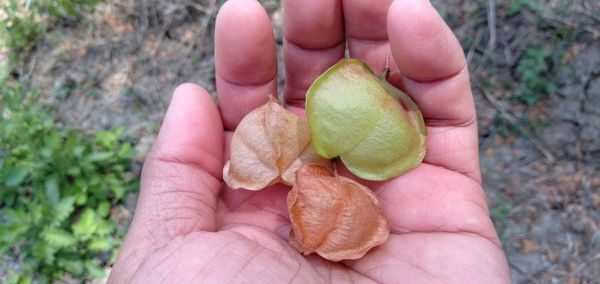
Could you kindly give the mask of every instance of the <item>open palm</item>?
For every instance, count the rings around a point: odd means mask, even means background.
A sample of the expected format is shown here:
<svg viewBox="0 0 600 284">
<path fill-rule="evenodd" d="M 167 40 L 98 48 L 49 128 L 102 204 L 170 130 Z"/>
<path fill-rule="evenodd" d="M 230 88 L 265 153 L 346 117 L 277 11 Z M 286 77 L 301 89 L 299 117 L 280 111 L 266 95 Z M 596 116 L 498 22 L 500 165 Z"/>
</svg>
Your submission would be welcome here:
<svg viewBox="0 0 600 284">
<path fill-rule="evenodd" d="M 403 176 L 384 182 L 361 182 L 373 189 L 381 201 L 384 214 L 390 222 L 391 234 L 386 244 L 371 250 L 363 259 L 334 263 L 313 255 L 304 258 L 286 243 L 290 228 L 286 200 L 289 188 L 278 185 L 256 192 L 223 188 L 222 167 L 228 156 L 229 141 L 233 130 L 245 114 L 266 102 L 269 95 L 277 93 L 277 63 L 274 40 L 268 16 L 255 0 L 230 0 L 220 9 L 216 29 L 216 76 L 219 99 L 219 109 L 202 87 L 189 84 L 181 85 L 175 93 L 156 142 L 144 165 L 140 198 L 134 220 L 109 280 L 115 283 L 191 282 L 298 283 L 338 282 L 467 283 L 510 283 L 507 263 L 488 213 L 479 171 L 475 112 L 466 65 L 460 46 L 451 32 L 427 0 L 383 0 L 376 4 L 361 0 L 284 0 L 284 53 L 286 74 L 285 103 L 288 109 L 302 116 L 305 92 L 316 77 L 343 57 L 347 45 L 351 57 L 362 59 L 377 73 L 382 71 L 388 62 L 391 69 L 390 81 L 410 94 L 422 110 L 428 129 L 427 153 L 423 164 Z"/>
</svg>

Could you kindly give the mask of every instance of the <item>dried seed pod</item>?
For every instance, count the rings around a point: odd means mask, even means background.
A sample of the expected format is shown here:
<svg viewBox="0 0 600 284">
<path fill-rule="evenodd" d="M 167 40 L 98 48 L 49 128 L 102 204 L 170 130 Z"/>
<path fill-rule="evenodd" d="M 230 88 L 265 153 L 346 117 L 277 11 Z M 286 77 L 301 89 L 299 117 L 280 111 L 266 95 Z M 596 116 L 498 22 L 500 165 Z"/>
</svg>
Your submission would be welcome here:
<svg viewBox="0 0 600 284">
<path fill-rule="evenodd" d="M 313 138 L 312 144 L 316 152 L 323 157 L 332 158 L 339 156 L 348 169 L 361 178 L 372 180 L 385 180 L 402 174 L 420 164 L 425 155 L 426 130 L 422 116 L 417 106 L 411 98 L 385 80 L 374 75 L 367 65 L 358 60 L 350 59 L 342 59 L 315 80 L 307 92 L 306 113 Z"/>
<path fill-rule="evenodd" d="M 266 104 L 254 110 L 244 117 L 234 132 L 231 143 L 231 158 L 226 164 L 223 171 L 223 177 L 228 186 L 234 189 L 241 188 L 252 190 L 259 190 L 281 181 L 289 185 L 293 185 L 295 177 L 294 173 L 305 163 L 318 164 L 331 167 L 329 161 L 317 155 L 310 145 L 310 133 L 307 122 L 300 119 L 294 114 L 286 110 L 275 101 L 272 97 Z"/>
<path fill-rule="evenodd" d="M 287 200 L 292 227 L 289 238 L 289 244 L 305 255 L 315 252 L 324 258 L 334 261 L 360 258 L 370 249 L 381 244 L 387 240 L 389 233 L 389 225 L 382 213 L 378 199 L 368 188 L 350 179 L 333 174 L 330 170 L 321 166 L 311 165 L 306 165 L 296 172 L 296 181 L 288 196 Z"/>
</svg>

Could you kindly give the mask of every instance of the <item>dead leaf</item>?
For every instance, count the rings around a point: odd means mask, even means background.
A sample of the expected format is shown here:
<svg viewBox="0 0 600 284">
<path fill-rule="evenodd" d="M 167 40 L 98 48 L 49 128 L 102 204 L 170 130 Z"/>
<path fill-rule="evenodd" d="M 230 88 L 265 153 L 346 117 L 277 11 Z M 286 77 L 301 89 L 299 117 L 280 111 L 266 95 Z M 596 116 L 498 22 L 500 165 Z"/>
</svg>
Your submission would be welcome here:
<svg viewBox="0 0 600 284">
<path fill-rule="evenodd" d="M 281 182 L 292 185 L 295 179 L 294 172 L 306 163 L 323 165 L 331 167 L 329 161 L 315 154 L 310 143 L 310 131 L 307 122 L 302 120 L 278 104 L 272 97 L 266 104 L 256 109 L 245 116 L 236 129 L 232 138 L 231 147 L 231 157 L 225 166 L 223 174 L 225 182 L 233 189 L 244 188 L 250 190 L 259 190 L 276 183 Z"/>
<path fill-rule="evenodd" d="M 523 242 L 523 246 L 521 250 L 523 254 L 528 254 L 537 250 L 538 248 L 537 244 L 532 240 L 528 239 L 524 239 Z"/>
<path fill-rule="evenodd" d="M 389 223 L 382 214 L 379 201 L 373 192 L 366 187 L 350 179 L 336 175 L 325 167 L 314 165 L 305 165 L 296 172 L 296 182 L 288 195 L 287 200 L 292 227 L 289 238 L 289 244 L 305 255 L 315 252 L 324 258 L 334 261 L 360 258 L 370 249 L 381 244 L 387 240 L 389 233 Z"/>
</svg>

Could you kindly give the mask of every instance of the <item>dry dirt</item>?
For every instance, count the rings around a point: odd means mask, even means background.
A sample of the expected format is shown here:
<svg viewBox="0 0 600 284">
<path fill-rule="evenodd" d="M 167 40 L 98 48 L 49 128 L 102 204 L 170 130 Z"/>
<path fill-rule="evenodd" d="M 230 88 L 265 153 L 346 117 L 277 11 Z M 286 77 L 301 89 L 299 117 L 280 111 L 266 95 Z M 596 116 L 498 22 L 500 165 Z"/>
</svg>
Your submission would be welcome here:
<svg viewBox="0 0 600 284">
<path fill-rule="evenodd" d="M 438 0 L 433 2 L 459 38 L 469 61 L 479 118 L 481 165 L 492 214 L 507 254 L 515 283 L 600 283 L 600 120 L 600 4 L 596 1 L 523 0 L 515 1 Z M 56 27 L 44 37 L 29 60 L 28 71 L 33 86 L 42 91 L 45 102 L 57 108 L 64 123 L 89 131 L 106 127 L 125 126 L 127 134 L 139 138 L 138 148 L 141 160 L 153 140 L 173 90 L 179 83 L 192 82 L 202 85 L 211 93 L 215 94 L 213 47 L 214 16 L 220 4 L 209 1 L 189 1 L 128 0 L 106 2 L 77 24 Z M 538 76 L 555 84 L 555 90 L 534 94 L 542 98 L 532 107 L 516 100 L 513 95 L 521 79 L 518 69 L 519 63 L 533 47 L 548 52 L 548 68 Z M 277 0 L 260 1 L 271 15 L 278 44 L 281 46 L 281 8 Z M 495 4 L 492 14 L 488 10 L 490 4 Z"/>
</svg>

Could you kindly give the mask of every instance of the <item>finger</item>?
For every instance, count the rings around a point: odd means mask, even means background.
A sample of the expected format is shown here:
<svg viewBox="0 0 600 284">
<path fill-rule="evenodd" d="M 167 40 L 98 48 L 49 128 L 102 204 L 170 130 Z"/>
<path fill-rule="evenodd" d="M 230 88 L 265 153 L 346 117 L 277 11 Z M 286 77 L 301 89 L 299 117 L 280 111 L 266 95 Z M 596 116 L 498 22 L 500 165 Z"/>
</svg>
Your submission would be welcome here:
<svg viewBox="0 0 600 284">
<path fill-rule="evenodd" d="M 394 57 L 398 65 L 405 76 L 416 81 L 435 81 L 453 76 L 459 73 L 466 65 L 462 49 L 453 33 L 430 3 L 426 0 L 398 0 L 393 2 L 388 11 L 387 23 L 388 35 Z"/>
<path fill-rule="evenodd" d="M 157 139 L 145 162 L 142 175 L 140 195 L 134 219 L 117 261 L 116 268 L 126 269 L 120 273 L 127 274 L 135 269 L 141 260 L 138 256 L 146 255 L 150 247 L 167 243 L 177 236 L 184 235 L 194 231 L 213 231 L 216 227 L 215 209 L 221 185 L 221 180 L 223 141 L 223 131 L 220 115 L 211 97 L 201 87 L 191 84 L 184 84 L 176 89 Z M 120 274 L 114 270 L 113 274 Z"/>
<path fill-rule="evenodd" d="M 171 103 L 156 141 L 146 160 L 142 176 L 141 193 L 137 213 L 148 222 L 156 222 L 156 227 L 165 229 L 167 233 L 175 235 L 198 230 L 215 230 L 215 219 L 216 197 L 220 190 L 223 161 L 223 129 L 218 111 L 211 97 L 201 87 L 191 84 L 184 84 L 176 89 Z"/>
<path fill-rule="evenodd" d="M 446 125 L 460 125 L 472 120 L 475 114 L 466 67 L 465 59 L 460 45 L 452 32 L 428 1 L 424 0 L 411 1 L 405 0 L 398 0 L 391 4 L 388 15 L 388 34 L 394 58 L 405 79 L 406 88 L 419 105 L 425 118 L 431 122 Z"/>
<path fill-rule="evenodd" d="M 372 2 L 360 0 L 343 0 L 343 7 L 346 32 L 350 57 L 359 59 L 368 64 L 375 74 L 380 74 L 389 63 L 391 78 L 397 78 L 398 68 L 393 60 L 387 34 L 387 13 L 392 0 L 379 1 L 375 4 Z"/>
<path fill-rule="evenodd" d="M 298 108 L 304 108 L 305 95 L 308 88 L 318 76 L 344 56 L 345 46 L 341 0 L 324 1 L 318 0 L 284 0 L 284 40 L 283 44 L 286 76 L 285 95 L 286 105 Z"/>
<path fill-rule="evenodd" d="M 429 135 L 425 162 L 461 172 L 479 181 L 480 177 L 478 159 L 476 115 L 464 55 L 460 45 L 450 29 L 429 2 L 425 0 L 410 1 L 406 0 L 398 0 L 393 2 L 389 8 L 387 22 L 389 39 L 393 55 L 403 77 L 404 88 L 419 105 L 427 125 Z"/>
<path fill-rule="evenodd" d="M 219 100 L 219 105 L 223 120 L 226 129 L 233 130 L 245 115 L 257 107 L 263 105 L 268 99 L 269 95 L 277 96 L 277 63 L 274 38 L 269 18 L 266 12 L 256 0 L 230 0 L 225 3 L 220 10 L 216 20 L 215 35 L 215 49 L 216 83 Z"/>
</svg>

